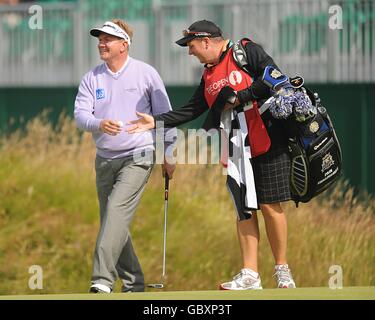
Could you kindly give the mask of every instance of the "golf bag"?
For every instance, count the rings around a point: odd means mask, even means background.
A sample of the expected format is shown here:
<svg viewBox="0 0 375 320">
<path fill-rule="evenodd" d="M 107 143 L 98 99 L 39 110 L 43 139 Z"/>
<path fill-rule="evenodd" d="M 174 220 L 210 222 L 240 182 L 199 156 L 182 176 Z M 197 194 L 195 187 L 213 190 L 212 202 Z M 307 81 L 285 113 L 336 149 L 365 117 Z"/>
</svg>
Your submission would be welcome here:
<svg viewBox="0 0 375 320">
<path fill-rule="evenodd" d="M 342 155 L 340 145 L 331 120 L 317 93 L 312 93 L 304 84 L 303 78 L 298 76 L 293 78 L 288 77 L 272 66 L 267 66 L 262 77 L 264 83 L 269 86 L 274 95 L 260 107 L 260 114 L 269 109 L 273 117 L 286 120 L 286 128 L 289 138 L 288 147 L 291 161 L 290 182 L 292 196 L 298 208 L 299 202 L 307 202 L 334 184 L 338 179 L 342 170 Z M 246 71 L 247 58 L 244 45 L 248 39 L 244 39 L 234 44 L 233 55 L 234 59 L 239 67 Z"/>
<path fill-rule="evenodd" d="M 332 122 L 327 112 L 326 108 L 322 106 L 320 99 L 317 93 L 312 93 L 304 84 L 303 78 L 298 76 L 290 79 L 272 66 L 266 66 L 262 79 L 274 92 L 274 96 L 268 100 L 268 107 L 273 118 L 286 119 L 286 127 L 289 137 L 289 150 L 291 161 L 291 166 L 290 179 L 292 195 L 297 207 L 299 202 L 307 202 L 328 188 L 337 180 L 340 175 L 342 166 L 342 157 L 340 145 L 334 130 Z"/>
<path fill-rule="evenodd" d="M 320 100 L 317 94 L 313 94 L 305 87 L 300 87 L 305 90 L 316 108 L 317 112 L 306 119 L 302 121 L 298 121 L 293 114 L 287 121 L 289 130 L 289 145 L 288 145 L 291 161 L 291 171 L 290 178 L 292 195 L 297 207 L 299 202 L 307 202 L 311 199 L 324 191 L 337 181 L 341 173 L 342 167 L 342 155 L 340 145 L 331 120 L 327 112 L 326 108 L 321 105 Z"/>
</svg>

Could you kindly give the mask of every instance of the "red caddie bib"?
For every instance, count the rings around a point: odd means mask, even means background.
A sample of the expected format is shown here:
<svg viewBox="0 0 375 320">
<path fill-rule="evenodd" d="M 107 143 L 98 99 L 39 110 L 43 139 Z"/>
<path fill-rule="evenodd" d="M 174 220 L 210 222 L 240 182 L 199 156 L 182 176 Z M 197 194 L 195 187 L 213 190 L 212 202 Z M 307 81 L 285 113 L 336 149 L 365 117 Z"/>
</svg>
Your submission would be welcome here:
<svg viewBox="0 0 375 320">
<path fill-rule="evenodd" d="M 205 68 L 203 75 L 203 78 L 205 82 L 205 90 L 204 95 L 209 107 L 211 108 L 215 101 L 220 91 L 224 86 L 231 86 L 236 92 L 244 89 L 250 87 L 252 83 L 252 79 L 248 73 L 239 68 L 233 58 L 231 47 L 222 61 L 218 64 L 210 68 Z M 248 137 L 250 145 L 252 157 L 255 157 L 268 151 L 271 144 L 266 128 L 259 113 L 258 106 L 255 100 L 247 106 L 248 110 L 245 111 L 245 115 L 248 129 Z"/>
</svg>

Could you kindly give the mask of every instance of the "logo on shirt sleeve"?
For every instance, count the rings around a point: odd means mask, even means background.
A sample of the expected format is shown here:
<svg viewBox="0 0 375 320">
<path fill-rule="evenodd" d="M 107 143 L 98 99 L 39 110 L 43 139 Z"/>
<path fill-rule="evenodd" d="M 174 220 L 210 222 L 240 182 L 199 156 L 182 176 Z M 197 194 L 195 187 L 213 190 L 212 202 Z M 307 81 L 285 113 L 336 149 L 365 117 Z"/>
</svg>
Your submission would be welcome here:
<svg viewBox="0 0 375 320">
<path fill-rule="evenodd" d="M 105 97 L 105 93 L 104 89 L 100 88 L 98 89 L 96 89 L 96 98 L 97 100 L 104 99 Z"/>
</svg>

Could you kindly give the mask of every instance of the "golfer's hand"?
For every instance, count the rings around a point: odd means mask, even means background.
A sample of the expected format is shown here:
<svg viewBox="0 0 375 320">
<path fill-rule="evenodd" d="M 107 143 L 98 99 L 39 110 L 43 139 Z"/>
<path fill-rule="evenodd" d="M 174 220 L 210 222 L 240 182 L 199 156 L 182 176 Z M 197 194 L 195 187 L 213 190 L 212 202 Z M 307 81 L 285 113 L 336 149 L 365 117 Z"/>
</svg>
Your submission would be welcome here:
<svg viewBox="0 0 375 320">
<path fill-rule="evenodd" d="M 173 174 L 175 170 L 176 166 L 176 164 L 169 164 L 166 160 L 163 165 L 162 163 L 162 175 L 164 178 L 166 173 L 171 180 L 173 178 Z"/>
<path fill-rule="evenodd" d="M 131 125 L 125 129 L 126 132 L 131 133 L 137 133 L 146 131 L 154 128 L 155 126 L 155 122 L 153 117 L 149 115 L 144 113 L 136 112 L 136 114 L 140 117 L 139 119 L 128 122 L 129 123 L 126 123 Z"/>
<path fill-rule="evenodd" d="M 120 133 L 122 129 L 122 123 L 118 121 L 110 120 L 102 120 L 99 128 L 101 132 L 114 136 Z"/>
</svg>

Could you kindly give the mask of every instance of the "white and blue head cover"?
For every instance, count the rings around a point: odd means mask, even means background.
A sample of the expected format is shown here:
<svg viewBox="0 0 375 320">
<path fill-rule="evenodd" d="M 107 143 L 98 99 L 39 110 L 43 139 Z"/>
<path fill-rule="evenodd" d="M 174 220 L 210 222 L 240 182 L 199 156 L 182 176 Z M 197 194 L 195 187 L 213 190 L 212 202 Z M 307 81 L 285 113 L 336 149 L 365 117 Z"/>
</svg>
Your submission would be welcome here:
<svg viewBox="0 0 375 320">
<path fill-rule="evenodd" d="M 297 121 L 303 121 L 311 115 L 316 113 L 316 107 L 312 103 L 309 97 L 305 92 L 301 90 L 297 90 L 290 88 L 285 89 L 281 88 L 270 100 L 269 105 L 269 109 L 273 117 L 277 119 L 286 119 L 290 117 L 293 113 Z"/>
<path fill-rule="evenodd" d="M 101 32 L 112 35 L 123 39 L 130 45 L 131 41 L 130 37 L 126 31 L 116 24 L 110 21 L 106 21 L 101 28 L 94 28 L 90 30 L 90 34 L 95 37 L 98 37 Z"/>
<path fill-rule="evenodd" d="M 267 103 L 272 116 L 277 119 L 288 119 L 293 113 L 298 121 L 303 121 L 311 115 L 316 113 L 316 108 L 312 103 L 309 97 L 302 86 L 304 81 L 302 77 L 296 77 L 291 79 L 272 66 L 267 66 L 264 71 L 262 78 L 262 80 L 272 91 L 273 97 L 268 100 Z"/>
</svg>

